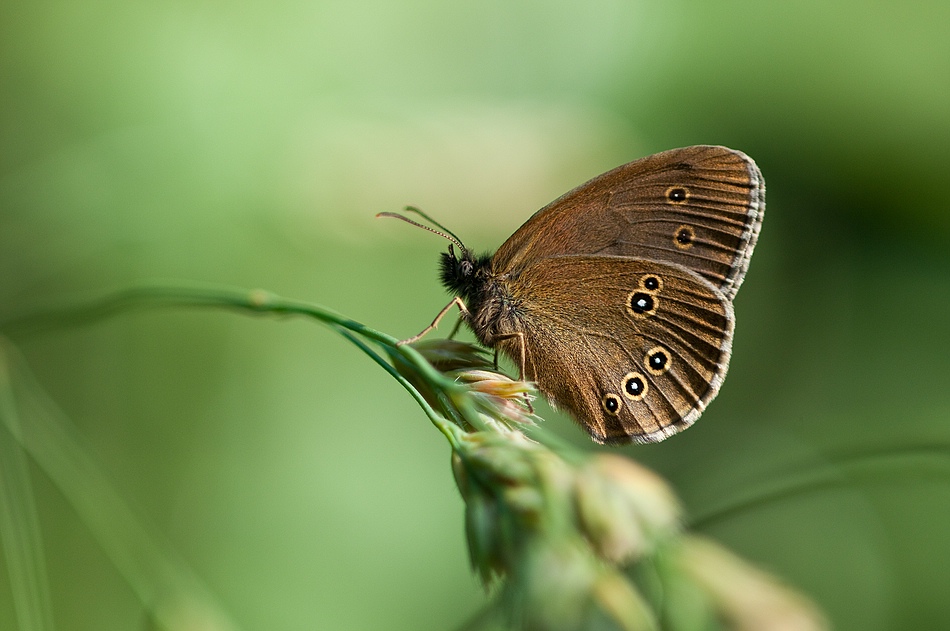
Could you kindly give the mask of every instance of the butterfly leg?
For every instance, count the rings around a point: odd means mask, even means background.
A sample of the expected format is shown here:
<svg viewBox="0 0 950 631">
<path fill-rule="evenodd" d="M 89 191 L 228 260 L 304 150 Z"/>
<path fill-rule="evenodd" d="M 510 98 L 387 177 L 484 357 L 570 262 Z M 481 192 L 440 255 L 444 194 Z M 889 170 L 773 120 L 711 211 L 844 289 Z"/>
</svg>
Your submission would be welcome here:
<svg viewBox="0 0 950 631">
<path fill-rule="evenodd" d="M 519 367 L 518 380 L 523 380 L 525 371 L 526 361 L 526 350 L 523 332 L 515 332 L 513 333 L 499 334 L 494 336 L 492 340 L 494 344 L 502 340 L 513 339 L 517 339 L 519 351 Z M 498 351 L 496 345 L 495 350 L 495 366 L 497 369 L 497 363 Z"/>
<path fill-rule="evenodd" d="M 522 381 L 524 378 L 526 359 L 526 349 L 524 340 L 524 336 L 522 332 L 514 332 L 516 333 L 503 334 L 494 336 L 493 342 L 508 339 L 517 339 L 519 348 L 519 369 L 518 380 Z M 526 393 L 525 398 L 525 402 L 529 412 L 533 414 L 534 410 L 528 395 Z M 494 363 L 497 371 L 498 366 L 498 349 L 495 345 L 494 354 Z"/>
<path fill-rule="evenodd" d="M 454 326 L 452 330 L 448 336 L 449 341 L 450 340 L 454 339 L 460 328 L 463 322 L 464 318 L 459 317 Z M 497 360 L 496 365 L 497 367 Z"/>
<path fill-rule="evenodd" d="M 439 312 L 431 324 L 424 329 L 418 334 L 409 338 L 397 342 L 398 347 L 406 344 L 411 344 L 419 340 L 431 331 L 436 328 L 441 320 L 453 306 L 458 306 L 463 318 L 468 317 L 470 313 L 464 303 L 460 298 L 456 297 Z"/>
</svg>

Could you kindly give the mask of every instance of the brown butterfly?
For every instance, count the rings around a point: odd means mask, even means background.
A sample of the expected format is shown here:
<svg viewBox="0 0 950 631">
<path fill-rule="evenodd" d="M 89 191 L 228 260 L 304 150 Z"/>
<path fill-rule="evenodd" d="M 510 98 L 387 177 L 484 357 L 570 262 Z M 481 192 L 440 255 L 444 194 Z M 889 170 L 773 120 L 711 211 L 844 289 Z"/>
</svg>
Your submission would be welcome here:
<svg viewBox="0 0 950 631">
<path fill-rule="evenodd" d="M 718 392 L 728 367 L 734 326 L 733 299 L 744 277 L 761 227 L 765 204 L 764 180 L 754 161 L 741 152 L 718 146 L 693 146 L 659 153 L 618 167 L 583 184 L 538 211 L 492 255 L 477 256 L 448 231 L 445 236 L 462 250 L 457 258 L 452 245 L 441 256 L 441 281 L 457 298 L 412 342 L 431 330 L 454 303 L 460 306 L 464 320 L 482 343 L 507 355 L 520 367 L 522 378 L 533 381 L 552 402 L 569 410 L 597 443 L 658 442 L 690 426 Z"/>
</svg>

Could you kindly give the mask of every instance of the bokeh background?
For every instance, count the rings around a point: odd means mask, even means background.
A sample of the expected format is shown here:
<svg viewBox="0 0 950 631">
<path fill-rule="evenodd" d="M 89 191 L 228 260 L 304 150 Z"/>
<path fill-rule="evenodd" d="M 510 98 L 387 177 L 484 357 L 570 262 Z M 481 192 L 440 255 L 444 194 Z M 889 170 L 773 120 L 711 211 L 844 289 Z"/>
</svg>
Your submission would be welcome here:
<svg viewBox="0 0 950 631">
<path fill-rule="evenodd" d="M 624 450 L 670 479 L 699 528 L 812 597 L 840 630 L 950 628 L 950 386 L 950 4 L 811 0 L 791 3 L 591 0 L 586 2 L 252 1 L 70 2 L 0 3 L 0 317 L 38 305 L 153 278 L 215 281 L 317 302 L 399 337 L 417 332 L 447 302 L 434 272 L 441 239 L 373 214 L 414 203 L 432 213 L 476 249 L 494 249 L 535 210 L 575 185 L 615 165 L 670 147 L 706 143 L 738 147 L 758 160 L 768 186 L 767 220 L 746 282 L 736 301 L 738 323 L 732 368 L 719 397 L 696 426 L 663 444 Z M 254 318 L 223 312 L 160 310 L 123 314 L 101 322 L 14 339 L 44 388 L 70 417 L 111 481 L 143 519 L 174 546 L 242 629 L 448 629 L 458 625 L 486 602 L 468 569 L 460 501 L 451 478 L 447 445 L 396 383 L 336 334 L 311 322 Z M 74 631 L 147 628 L 142 607 L 59 489 L 32 468 L 57 628 Z M 541 407 L 549 429 L 585 448 L 594 448 L 570 420 Z M 0 629 L 14 628 L 9 575 L 0 571 Z"/>
</svg>

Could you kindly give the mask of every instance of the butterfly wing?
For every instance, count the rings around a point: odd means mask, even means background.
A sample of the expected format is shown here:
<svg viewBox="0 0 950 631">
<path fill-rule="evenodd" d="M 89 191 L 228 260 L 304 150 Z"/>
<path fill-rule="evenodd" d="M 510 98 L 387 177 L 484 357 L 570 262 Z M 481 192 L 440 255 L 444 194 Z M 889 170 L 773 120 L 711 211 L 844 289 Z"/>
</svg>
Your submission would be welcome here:
<svg viewBox="0 0 950 631">
<path fill-rule="evenodd" d="M 608 255 L 642 257 L 681 265 L 700 274 L 731 299 L 742 282 L 761 226 L 765 203 L 764 179 L 754 161 L 741 152 L 718 146 L 694 146 L 662 152 L 627 164 L 599 176 L 567 193 L 536 213 L 500 247 L 493 258 L 493 268 L 500 273 L 520 270 L 543 258 L 561 255 Z"/>
<path fill-rule="evenodd" d="M 734 321 L 731 303 L 720 290 L 699 275 L 679 265 L 625 257 L 599 256 L 591 257 L 571 256 L 546 258 L 527 268 L 507 286 L 524 337 L 525 379 L 533 380 L 552 401 L 568 409 L 599 443 L 657 442 L 691 425 L 718 391 L 728 366 Z M 497 347 L 518 363 L 522 343 L 517 337 L 498 341 Z"/>
</svg>

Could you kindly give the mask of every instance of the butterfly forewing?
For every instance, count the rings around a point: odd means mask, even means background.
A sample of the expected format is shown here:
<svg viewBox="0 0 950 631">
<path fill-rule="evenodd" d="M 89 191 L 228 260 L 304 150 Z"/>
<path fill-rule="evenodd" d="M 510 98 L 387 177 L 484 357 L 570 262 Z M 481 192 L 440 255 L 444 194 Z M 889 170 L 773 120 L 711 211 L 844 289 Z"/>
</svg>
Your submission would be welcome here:
<svg viewBox="0 0 950 631">
<path fill-rule="evenodd" d="M 506 241 L 493 258 L 494 270 L 501 272 L 521 269 L 543 258 L 562 255 L 608 255 L 641 257 L 681 265 L 698 273 L 722 291 L 727 298 L 733 297 L 743 279 L 762 221 L 764 210 L 764 181 L 755 163 L 741 152 L 719 146 L 695 146 L 664 152 L 626 164 L 595 178 L 571 191 L 538 212 Z"/>
<path fill-rule="evenodd" d="M 681 266 L 625 257 L 599 256 L 570 256 L 542 259 L 505 284 L 521 320 L 525 351 L 525 379 L 535 380 L 542 391 L 559 404 L 571 410 L 596 440 L 610 443 L 659 441 L 691 424 L 717 392 L 727 368 L 733 328 L 732 304 L 720 291 L 697 274 Z M 514 338 L 498 343 L 499 348 L 518 362 L 521 342 Z"/>
</svg>

